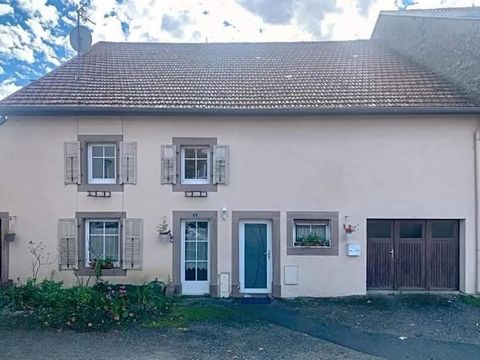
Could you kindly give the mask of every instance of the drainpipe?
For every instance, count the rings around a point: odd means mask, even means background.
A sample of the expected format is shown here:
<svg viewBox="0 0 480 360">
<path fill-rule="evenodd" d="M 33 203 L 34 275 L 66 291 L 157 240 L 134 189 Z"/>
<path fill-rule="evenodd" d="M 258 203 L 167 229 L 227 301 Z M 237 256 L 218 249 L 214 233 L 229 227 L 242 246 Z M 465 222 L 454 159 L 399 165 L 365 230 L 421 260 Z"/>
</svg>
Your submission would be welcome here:
<svg viewBox="0 0 480 360">
<path fill-rule="evenodd" d="M 475 132 L 475 142 L 474 146 L 475 150 L 475 208 L 476 239 L 476 253 L 475 257 L 476 261 L 476 292 L 480 294 L 480 129 Z"/>
</svg>

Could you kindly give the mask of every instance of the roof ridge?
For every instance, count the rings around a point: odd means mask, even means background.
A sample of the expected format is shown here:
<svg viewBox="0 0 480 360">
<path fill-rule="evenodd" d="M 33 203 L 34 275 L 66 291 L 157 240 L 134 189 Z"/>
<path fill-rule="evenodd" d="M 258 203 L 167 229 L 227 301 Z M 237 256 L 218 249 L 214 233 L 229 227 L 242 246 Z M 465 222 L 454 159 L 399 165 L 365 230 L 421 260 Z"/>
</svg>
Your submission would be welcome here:
<svg viewBox="0 0 480 360">
<path fill-rule="evenodd" d="M 201 42 L 142 42 L 132 41 L 134 42 L 126 41 L 99 41 L 94 44 L 108 44 L 143 45 L 233 45 L 276 45 L 283 44 L 287 45 L 294 44 L 313 44 L 336 43 L 366 42 L 370 41 L 370 39 L 354 39 L 352 40 L 333 40 L 311 41 L 267 41 L 257 42 L 253 41 L 249 42 L 248 41 L 234 42 L 207 42 L 209 43 Z"/>
</svg>

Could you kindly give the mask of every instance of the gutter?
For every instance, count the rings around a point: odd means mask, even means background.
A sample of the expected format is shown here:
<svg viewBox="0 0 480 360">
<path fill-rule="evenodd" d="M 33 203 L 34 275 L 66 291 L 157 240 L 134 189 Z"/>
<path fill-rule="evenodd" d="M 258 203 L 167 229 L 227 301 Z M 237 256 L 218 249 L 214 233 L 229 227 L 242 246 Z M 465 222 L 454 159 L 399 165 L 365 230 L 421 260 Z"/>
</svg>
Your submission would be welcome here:
<svg viewBox="0 0 480 360">
<path fill-rule="evenodd" d="M 476 253 L 475 251 L 476 270 L 475 274 L 476 280 L 476 294 L 480 293 L 480 129 L 475 131 L 474 145 L 475 153 L 475 161 L 474 165 L 475 171 L 475 213 L 476 237 Z"/>
<path fill-rule="evenodd" d="M 66 116 L 75 115 L 96 115 L 103 116 L 126 115 L 140 116 L 159 115 L 224 116 L 266 116 L 270 115 L 281 116 L 303 115 L 303 116 L 326 115 L 377 115 L 381 114 L 390 115 L 394 114 L 403 115 L 407 114 L 411 115 L 426 114 L 480 114 L 480 106 L 452 107 L 356 107 L 334 108 L 307 108 L 303 109 L 285 108 L 245 109 L 239 108 L 235 109 L 221 108 L 169 108 L 147 107 L 73 106 L 58 106 L 53 105 L 41 106 L 37 105 L 33 106 L 0 105 L 0 115 L 7 116 L 27 116 L 60 115 Z"/>
</svg>

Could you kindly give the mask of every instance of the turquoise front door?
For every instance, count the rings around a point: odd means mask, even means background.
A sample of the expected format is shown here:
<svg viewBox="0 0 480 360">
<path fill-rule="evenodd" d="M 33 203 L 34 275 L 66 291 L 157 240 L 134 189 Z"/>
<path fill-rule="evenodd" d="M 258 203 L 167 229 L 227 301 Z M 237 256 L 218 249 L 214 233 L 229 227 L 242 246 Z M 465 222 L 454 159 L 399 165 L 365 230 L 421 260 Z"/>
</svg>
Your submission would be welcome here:
<svg viewBox="0 0 480 360">
<path fill-rule="evenodd" d="M 239 223 L 239 238 L 240 244 L 239 248 L 240 282 L 240 289 L 242 293 L 254 293 L 267 294 L 271 292 L 271 267 L 271 221 L 265 220 L 246 220 Z"/>
</svg>

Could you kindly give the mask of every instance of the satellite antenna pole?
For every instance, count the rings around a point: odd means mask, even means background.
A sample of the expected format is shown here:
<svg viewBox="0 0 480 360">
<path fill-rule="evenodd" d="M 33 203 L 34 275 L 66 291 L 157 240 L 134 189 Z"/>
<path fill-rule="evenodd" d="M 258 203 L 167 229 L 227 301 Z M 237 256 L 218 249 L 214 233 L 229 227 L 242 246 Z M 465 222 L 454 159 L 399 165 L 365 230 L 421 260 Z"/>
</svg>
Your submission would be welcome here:
<svg viewBox="0 0 480 360">
<path fill-rule="evenodd" d="M 77 74 L 76 81 L 78 82 L 80 79 L 80 55 L 86 51 L 91 46 L 92 40 L 90 29 L 83 25 L 81 25 L 81 21 L 85 22 L 83 23 L 89 22 L 95 25 L 95 23 L 88 18 L 85 13 L 84 5 L 79 5 L 76 11 L 77 15 L 77 26 L 71 31 L 70 36 L 70 43 L 77 52 Z"/>
<path fill-rule="evenodd" d="M 81 52 L 77 51 L 77 78 L 76 76 L 77 83 L 80 79 L 80 53 Z M 76 13 L 77 11 L 77 27 L 79 30 L 80 26 L 80 12 L 82 8 L 83 10 L 83 5 L 81 5 L 79 4 Z M 77 31 L 77 43 L 80 44 L 80 31 Z"/>
</svg>

